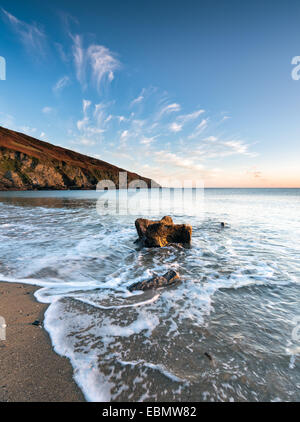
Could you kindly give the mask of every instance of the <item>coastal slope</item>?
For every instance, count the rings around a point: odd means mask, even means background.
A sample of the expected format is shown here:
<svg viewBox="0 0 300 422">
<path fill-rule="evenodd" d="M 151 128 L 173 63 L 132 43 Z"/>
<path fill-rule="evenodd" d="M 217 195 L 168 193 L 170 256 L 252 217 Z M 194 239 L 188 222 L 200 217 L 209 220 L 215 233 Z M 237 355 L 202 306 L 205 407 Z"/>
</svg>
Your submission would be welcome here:
<svg viewBox="0 0 300 422">
<path fill-rule="evenodd" d="M 134 180 L 144 180 L 149 188 L 151 185 L 151 179 L 143 177 L 139 175 L 120 168 L 104 161 L 81 154 L 34 138 L 24 134 L 10 130 L 0 126 L 0 190 L 25 190 L 56 189 L 60 190 L 69 189 L 95 189 L 99 180 L 110 180 L 114 182 L 117 188 L 119 187 L 119 172 L 123 171 L 127 171 L 127 179 L 128 183 Z M 159 187 L 153 182 L 152 187 Z"/>
</svg>

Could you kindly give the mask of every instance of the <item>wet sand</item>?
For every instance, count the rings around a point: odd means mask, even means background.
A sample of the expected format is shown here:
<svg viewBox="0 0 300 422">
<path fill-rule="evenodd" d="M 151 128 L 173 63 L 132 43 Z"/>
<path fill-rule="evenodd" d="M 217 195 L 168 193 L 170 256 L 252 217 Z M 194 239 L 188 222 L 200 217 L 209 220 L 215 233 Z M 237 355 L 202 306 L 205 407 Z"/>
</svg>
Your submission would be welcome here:
<svg viewBox="0 0 300 422">
<path fill-rule="evenodd" d="M 48 333 L 40 326 L 31 325 L 36 320 L 43 322 L 44 315 L 47 305 L 36 302 L 33 294 L 38 288 L 34 286 L 0 282 L 0 315 L 6 319 L 6 341 L 0 340 L 0 402 L 76 402 L 85 401 L 83 396 L 72 377 L 73 370 L 68 360 L 59 356 L 53 351 Z"/>
</svg>

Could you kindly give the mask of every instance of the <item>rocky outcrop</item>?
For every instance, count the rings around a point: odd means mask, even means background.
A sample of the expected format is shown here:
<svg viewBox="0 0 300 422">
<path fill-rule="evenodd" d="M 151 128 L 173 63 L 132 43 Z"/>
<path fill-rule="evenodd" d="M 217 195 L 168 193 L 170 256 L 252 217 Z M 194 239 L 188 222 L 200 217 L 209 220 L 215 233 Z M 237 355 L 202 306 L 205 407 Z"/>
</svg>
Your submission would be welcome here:
<svg viewBox="0 0 300 422">
<path fill-rule="evenodd" d="M 176 282 L 180 281 L 179 275 L 173 270 L 170 270 L 162 276 L 159 276 L 155 274 L 151 279 L 142 281 L 134 284 L 129 287 L 129 290 L 132 291 L 137 290 L 141 290 L 145 291 L 146 290 L 155 289 L 168 286 L 175 283 Z"/>
<path fill-rule="evenodd" d="M 0 190 L 21 190 L 44 189 L 95 189 L 97 183 L 101 180 L 112 180 L 118 189 L 119 186 L 119 172 L 126 171 L 113 165 L 97 159 L 83 155 L 73 151 L 41 141 L 21 133 L 0 127 Z M 143 180 L 150 188 L 152 180 L 127 171 L 127 178 L 128 183 L 134 180 Z M 154 181 L 154 187 L 159 187 Z"/>
<path fill-rule="evenodd" d="M 192 228 L 190 225 L 182 224 L 174 224 L 172 219 L 170 216 L 166 216 L 161 219 L 162 220 L 156 221 L 145 219 L 140 218 L 135 221 L 135 224 L 139 238 L 138 241 L 142 246 L 151 247 L 161 247 L 166 246 L 170 244 L 180 244 L 186 247 L 190 246 L 191 242 L 192 232 Z"/>
</svg>

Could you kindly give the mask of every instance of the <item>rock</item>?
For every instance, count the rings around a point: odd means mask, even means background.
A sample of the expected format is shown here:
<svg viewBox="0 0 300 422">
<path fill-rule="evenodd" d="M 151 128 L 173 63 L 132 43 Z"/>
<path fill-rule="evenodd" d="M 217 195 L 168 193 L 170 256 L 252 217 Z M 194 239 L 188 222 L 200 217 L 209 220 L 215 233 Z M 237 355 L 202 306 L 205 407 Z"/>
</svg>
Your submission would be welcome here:
<svg viewBox="0 0 300 422">
<path fill-rule="evenodd" d="M 191 245 L 192 228 L 190 225 L 182 224 L 174 224 L 170 216 L 166 216 L 161 219 L 162 220 L 156 221 L 140 218 L 135 221 L 135 224 L 139 238 L 138 240 L 142 246 L 151 247 L 162 247 L 172 243 L 181 244 L 186 247 Z"/>
<path fill-rule="evenodd" d="M 159 276 L 155 274 L 151 279 L 142 281 L 134 284 L 129 287 L 130 292 L 131 291 L 138 290 L 143 290 L 143 291 L 151 289 L 155 289 L 171 285 L 180 280 L 179 276 L 176 271 L 172 270 L 170 270 L 162 276 Z"/>
<path fill-rule="evenodd" d="M 216 363 L 214 359 L 210 353 L 206 352 L 204 352 L 204 354 L 209 360 L 212 366 L 215 367 L 216 365 Z"/>
<path fill-rule="evenodd" d="M 213 360 L 212 356 L 207 352 L 204 352 L 204 354 L 211 362 Z"/>
</svg>

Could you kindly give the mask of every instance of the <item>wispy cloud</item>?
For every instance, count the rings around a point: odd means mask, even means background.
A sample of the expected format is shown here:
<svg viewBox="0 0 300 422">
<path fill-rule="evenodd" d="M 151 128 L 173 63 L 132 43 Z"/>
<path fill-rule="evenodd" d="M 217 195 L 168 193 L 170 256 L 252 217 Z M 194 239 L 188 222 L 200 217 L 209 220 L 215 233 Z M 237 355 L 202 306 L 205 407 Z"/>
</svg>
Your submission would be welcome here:
<svg viewBox="0 0 300 422">
<path fill-rule="evenodd" d="M 185 157 L 181 154 L 172 153 L 168 151 L 162 150 L 160 151 L 156 151 L 155 154 L 155 161 L 160 163 L 163 164 L 174 167 L 178 169 L 182 168 L 190 171 L 198 172 L 203 170 L 205 166 L 201 163 L 196 163 L 193 159 L 189 157 Z"/>
<path fill-rule="evenodd" d="M 124 130 L 124 132 L 123 130 L 120 136 L 121 146 L 125 146 L 126 143 L 128 139 L 129 135 L 130 132 L 128 130 Z"/>
<path fill-rule="evenodd" d="M 85 68 L 86 64 L 85 59 L 85 52 L 82 43 L 82 38 L 80 35 L 76 34 L 73 36 L 70 32 L 70 35 L 73 41 L 72 51 L 75 67 L 76 76 L 78 81 L 84 86 L 85 86 Z"/>
<path fill-rule="evenodd" d="M 100 91 L 103 82 L 106 78 L 110 83 L 114 78 L 114 74 L 115 70 L 119 69 L 120 65 L 119 61 L 114 57 L 113 53 L 111 53 L 109 49 L 103 46 L 99 45 L 91 45 L 87 50 L 87 56 L 89 61 L 92 68 L 92 72 L 95 79 L 98 90 Z"/>
<path fill-rule="evenodd" d="M 182 125 L 175 122 L 174 122 L 170 124 L 169 127 L 171 131 L 172 132 L 176 132 L 174 133 L 181 131 L 182 129 Z"/>
<path fill-rule="evenodd" d="M 195 149 L 194 154 L 202 159 L 208 160 L 211 159 L 220 159 L 234 155 L 242 155 L 256 158 L 257 154 L 249 150 L 251 144 L 248 144 L 242 140 L 221 140 L 216 138 L 213 142 L 209 141 L 205 143 L 201 144 Z"/>
<path fill-rule="evenodd" d="M 54 44 L 57 49 L 60 56 L 63 62 L 68 62 L 70 59 L 70 57 L 68 53 L 66 53 L 66 52 L 63 45 L 61 43 L 55 42 Z"/>
<path fill-rule="evenodd" d="M 99 104 L 96 104 L 93 112 L 92 107 L 92 101 L 83 98 L 82 103 L 82 118 L 76 122 L 76 132 L 71 131 L 70 135 L 76 140 L 72 143 L 88 146 L 92 146 L 101 143 L 102 139 L 102 134 L 107 130 L 103 127 L 103 123 L 105 115 L 102 111 L 103 105 Z"/>
<path fill-rule="evenodd" d="M 180 105 L 176 103 L 171 103 L 173 104 L 169 104 L 162 107 L 159 113 L 158 118 L 161 118 L 163 115 L 172 113 L 173 112 L 179 112 L 181 110 L 181 106 Z"/>
<path fill-rule="evenodd" d="M 91 101 L 83 99 L 82 105 L 83 113 L 83 117 L 82 119 L 77 121 L 77 127 L 79 131 L 81 131 L 86 127 L 90 121 L 90 120 L 87 114 L 87 111 L 91 104 Z"/>
<path fill-rule="evenodd" d="M 206 118 L 207 119 L 202 119 L 200 123 L 196 126 L 195 130 L 188 136 L 188 140 L 189 139 L 199 138 L 203 131 L 207 128 L 208 124 L 208 119 Z"/>
<path fill-rule="evenodd" d="M 111 157 L 117 158 L 116 164 L 125 168 L 131 158 L 130 168 L 134 171 L 143 171 L 141 163 L 148 163 L 149 169 L 145 172 L 151 177 L 155 177 L 155 172 L 151 173 L 152 169 L 158 168 L 157 173 L 175 176 L 177 175 L 181 180 L 193 178 L 213 178 L 220 174 L 220 165 L 227 157 L 236 156 L 254 157 L 255 155 L 251 150 L 251 144 L 224 132 L 215 133 L 218 126 L 217 121 L 209 116 L 202 117 L 205 110 L 198 108 L 188 113 L 177 115 L 182 107 L 176 102 L 168 102 L 165 94 L 162 102 L 160 92 L 153 91 L 151 95 L 147 93 L 147 104 L 143 107 L 138 107 L 132 111 L 131 104 L 142 95 L 143 90 L 139 96 L 134 98 L 122 107 L 113 101 L 108 103 L 102 102 L 94 104 L 86 98 L 82 103 L 82 117 L 77 121 L 74 136 L 76 143 L 86 147 L 89 154 L 97 153 L 97 147 L 101 144 L 102 159 L 109 161 Z M 159 114 L 164 118 L 158 119 Z"/>
<path fill-rule="evenodd" d="M 248 145 L 238 140 L 231 140 L 233 141 L 229 141 L 223 142 L 223 145 L 229 148 L 233 153 L 242 154 L 249 154 L 248 149 Z"/>
<path fill-rule="evenodd" d="M 204 137 L 204 141 L 210 142 L 214 142 L 218 140 L 219 139 L 215 136 L 209 136 L 205 138 Z"/>
<path fill-rule="evenodd" d="M 22 132 L 26 134 L 31 136 L 36 134 L 37 130 L 38 129 L 27 126 L 21 126 L 20 128 L 21 132 Z"/>
<path fill-rule="evenodd" d="M 5 10 L 6 9 L 1 8 L 2 13 L 10 25 L 13 30 L 18 36 L 20 41 L 24 46 L 29 53 L 37 53 L 43 56 L 45 55 L 46 40 L 46 36 L 43 30 L 34 23 L 30 24 L 26 22 L 19 19 Z"/>
<path fill-rule="evenodd" d="M 53 112 L 53 108 L 48 106 L 44 106 L 46 107 L 43 107 L 42 112 L 45 114 L 49 114 Z"/>
<path fill-rule="evenodd" d="M 105 83 L 110 83 L 114 78 L 114 72 L 120 68 L 121 64 L 114 54 L 106 46 L 95 44 L 90 45 L 86 49 L 83 45 L 83 37 L 77 34 L 74 35 L 70 33 L 70 36 L 73 42 L 72 51 L 76 74 L 78 80 L 85 90 L 87 86 L 87 73 L 89 70 L 99 93 L 103 88 Z"/>
<path fill-rule="evenodd" d="M 140 144 L 143 145 L 149 146 L 155 141 L 156 137 L 154 136 L 152 137 L 142 137 L 141 141 L 140 139 Z"/>
<path fill-rule="evenodd" d="M 184 124 L 191 121 L 196 119 L 202 114 L 206 111 L 202 109 L 198 110 L 197 110 L 191 113 L 178 116 L 178 120 L 182 122 L 182 124 Z"/>
<path fill-rule="evenodd" d="M 56 94 L 60 92 L 67 86 L 70 84 L 70 80 L 69 76 L 63 76 L 57 81 L 53 87 L 53 90 Z"/>
<path fill-rule="evenodd" d="M 143 89 L 139 96 L 131 101 L 130 106 L 131 107 L 132 107 L 137 104 L 141 103 L 144 100 L 145 96 L 144 98 L 145 93 L 145 89 Z"/>
<path fill-rule="evenodd" d="M 15 119 L 14 116 L 11 115 L 3 112 L 0 112 L 0 126 L 6 127 L 7 128 L 12 129 L 16 127 L 15 123 Z"/>
<path fill-rule="evenodd" d="M 139 96 L 131 102 L 131 106 L 132 106 L 141 102 L 144 98 L 141 94 L 140 96 Z"/>
</svg>

